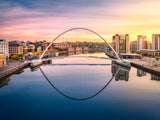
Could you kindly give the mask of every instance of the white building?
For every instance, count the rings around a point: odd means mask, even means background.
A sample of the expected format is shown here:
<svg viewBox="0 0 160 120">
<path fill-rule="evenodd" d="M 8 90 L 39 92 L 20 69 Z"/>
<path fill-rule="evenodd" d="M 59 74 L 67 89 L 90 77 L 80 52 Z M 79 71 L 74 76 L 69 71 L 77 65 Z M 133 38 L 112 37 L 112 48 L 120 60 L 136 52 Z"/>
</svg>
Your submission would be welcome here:
<svg viewBox="0 0 160 120">
<path fill-rule="evenodd" d="M 2 54 L 6 55 L 7 58 L 9 58 L 9 46 L 7 41 L 3 39 L 0 39 L 0 54 Z"/>
<path fill-rule="evenodd" d="M 146 49 L 147 49 L 147 36 L 139 35 L 137 37 L 137 50 Z"/>
</svg>

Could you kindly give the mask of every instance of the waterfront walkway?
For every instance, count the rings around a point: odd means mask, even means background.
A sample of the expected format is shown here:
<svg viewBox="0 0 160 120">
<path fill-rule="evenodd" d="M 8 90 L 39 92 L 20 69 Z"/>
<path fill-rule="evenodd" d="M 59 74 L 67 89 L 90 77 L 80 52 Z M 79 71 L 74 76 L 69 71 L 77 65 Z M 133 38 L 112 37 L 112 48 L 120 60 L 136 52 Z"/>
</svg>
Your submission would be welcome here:
<svg viewBox="0 0 160 120">
<path fill-rule="evenodd" d="M 156 61 L 156 59 L 155 58 L 143 57 L 141 58 L 143 59 L 127 59 L 131 64 L 131 66 L 138 68 L 150 73 L 155 74 L 159 76 L 160 76 L 160 61 Z M 13 60 L 10 60 L 5 67 L 1 67 L 0 70 L 0 79 L 11 74 L 20 69 L 24 68 L 26 65 L 27 67 L 30 62 L 30 61 L 21 62 Z"/>
<path fill-rule="evenodd" d="M 22 62 L 11 60 L 13 61 L 9 61 L 5 67 L 1 67 L 0 70 L 0 79 L 6 76 L 11 74 L 16 71 L 23 68 L 24 67 L 28 65 L 28 62 Z"/>
<path fill-rule="evenodd" d="M 156 59 L 154 58 L 144 57 L 141 59 L 128 59 L 129 62 L 130 60 L 131 65 L 135 67 L 139 68 L 147 72 L 149 72 L 157 75 L 160 76 L 160 61 L 156 61 Z"/>
<path fill-rule="evenodd" d="M 21 62 L 13 60 L 13 61 L 8 62 L 6 66 L 0 68 L 0 73 L 5 71 L 9 69 L 17 66 L 24 63 L 25 62 Z"/>
</svg>

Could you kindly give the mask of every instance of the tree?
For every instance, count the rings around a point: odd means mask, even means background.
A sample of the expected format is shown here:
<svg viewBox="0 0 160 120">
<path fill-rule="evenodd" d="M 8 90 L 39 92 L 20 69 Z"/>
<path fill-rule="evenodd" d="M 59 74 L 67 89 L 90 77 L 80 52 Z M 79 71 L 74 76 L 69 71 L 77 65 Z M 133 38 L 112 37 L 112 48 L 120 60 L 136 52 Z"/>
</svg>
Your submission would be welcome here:
<svg viewBox="0 0 160 120">
<path fill-rule="evenodd" d="M 14 55 L 13 56 L 12 54 L 11 59 L 15 60 L 19 60 L 19 56 L 16 54 Z"/>
<path fill-rule="evenodd" d="M 25 54 L 14 54 L 16 55 L 12 55 L 11 58 L 11 59 L 15 60 L 19 60 L 19 56 L 20 57 Z"/>
<path fill-rule="evenodd" d="M 68 49 L 65 47 L 60 47 L 62 48 L 56 48 L 60 51 L 66 51 Z"/>
<path fill-rule="evenodd" d="M 52 48 L 51 52 L 57 52 L 58 50 L 54 48 Z"/>
</svg>

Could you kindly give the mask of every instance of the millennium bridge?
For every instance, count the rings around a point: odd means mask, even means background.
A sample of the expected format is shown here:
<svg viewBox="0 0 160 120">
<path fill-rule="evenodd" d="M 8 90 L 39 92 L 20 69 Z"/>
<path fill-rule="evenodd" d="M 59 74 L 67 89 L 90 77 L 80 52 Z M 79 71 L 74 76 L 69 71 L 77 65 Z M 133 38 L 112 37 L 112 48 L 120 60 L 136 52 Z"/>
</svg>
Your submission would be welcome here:
<svg viewBox="0 0 160 120">
<path fill-rule="evenodd" d="M 124 62 L 124 60 L 121 60 L 117 53 L 115 51 L 112 47 L 102 36 L 95 32 L 89 29 L 85 28 L 74 28 L 67 30 L 63 32 L 53 39 L 51 43 L 50 41 L 50 44 L 49 44 L 41 55 L 39 59 L 40 60 L 34 60 L 31 62 L 34 66 L 35 63 L 35 66 L 42 63 L 42 61 L 53 60 L 55 59 L 53 58 L 45 58 L 44 60 L 43 56 L 44 56 L 46 52 L 49 48 L 57 39 L 58 42 L 58 38 L 59 38 L 65 34 L 71 31 L 78 30 L 84 30 L 90 32 L 94 34 L 106 43 L 114 53 L 117 59 L 103 57 L 89 56 L 66 56 L 69 58 L 76 57 L 76 58 L 80 57 L 87 58 L 96 58 L 94 59 L 98 58 L 101 59 L 110 60 L 115 62 L 119 65 L 122 65 L 120 66 L 119 66 L 117 71 L 116 72 L 104 86 L 99 90 L 95 93 L 90 96 L 83 98 L 75 98 L 67 95 L 57 88 L 50 80 L 45 73 L 41 67 L 42 66 L 37 67 L 39 68 L 41 72 L 44 77 L 53 88 L 59 93 L 67 98 L 70 98 L 68 99 L 79 101 L 86 100 L 90 99 L 94 97 L 104 90 L 111 82 L 116 75 L 119 74 L 120 70 L 129 71 L 130 65 L 129 66 L 128 62 Z M 113 65 L 111 64 L 57 64 L 53 63 L 53 65 L 59 65 L 63 66 L 70 65 Z"/>
</svg>

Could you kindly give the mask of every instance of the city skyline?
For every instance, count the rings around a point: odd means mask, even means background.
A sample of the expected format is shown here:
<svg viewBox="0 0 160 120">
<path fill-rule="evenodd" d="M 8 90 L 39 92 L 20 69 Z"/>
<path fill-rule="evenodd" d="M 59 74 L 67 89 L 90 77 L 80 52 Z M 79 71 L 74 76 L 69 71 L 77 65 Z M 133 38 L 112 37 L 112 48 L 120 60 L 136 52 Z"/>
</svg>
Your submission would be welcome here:
<svg viewBox="0 0 160 120">
<path fill-rule="evenodd" d="M 0 99 L 2 103 L 0 108 L 2 120 L 80 120 L 131 120 L 160 120 L 159 108 L 160 104 L 160 42 L 160 0 L 70 0 L 0 0 Z"/>
<path fill-rule="evenodd" d="M 112 36 L 117 33 L 120 34 L 130 34 L 130 41 L 137 40 L 137 35 L 147 35 L 148 40 L 151 41 L 151 34 L 155 34 L 160 33 L 159 26 L 160 26 L 159 22 L 160 18 L 160 10 L 159 6 L 160 1 L 156 0 L 151 1 L 147 0 L 140 0 L 142 1 L 134 0 L 100 0 L 84 1 L 86 0 L 76 1 L 70 0 L 66 1 L 62 0 L 58 1 L 49 0 L 43 1 L 37 0 L 33 1 L 13 0 L 15 1 L 9 0 L 1 0 L 0 9 L 0 21 L 1 19 L 0 27 L 1 25 L 0 34 L 0 38 L 8 40 L 22 40 L 26 41 L 29 40 L 33 41 L 38 40 L 42 40 L 44 39 L 50 41 L 62 32 L 68 29 L 76 27 L 83 27 L 91 29 L 95 31 L 104 37 L 107 41 L 112 42 Z"/>
</svg>

